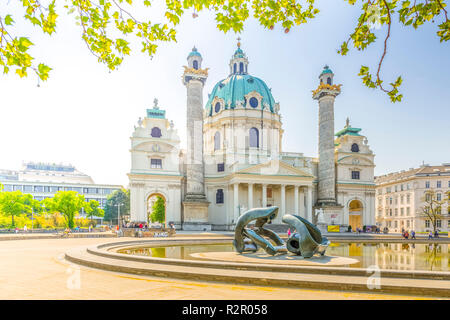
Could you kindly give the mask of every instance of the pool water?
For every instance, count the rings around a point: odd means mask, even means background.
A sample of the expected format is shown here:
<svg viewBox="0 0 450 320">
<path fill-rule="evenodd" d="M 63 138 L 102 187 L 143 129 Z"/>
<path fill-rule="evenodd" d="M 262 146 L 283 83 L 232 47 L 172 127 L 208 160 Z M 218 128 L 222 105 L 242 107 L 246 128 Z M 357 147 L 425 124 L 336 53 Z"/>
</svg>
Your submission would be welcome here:
<svg viewBox="0 0 450 320">
<path fill-rule="evenodd" d="M 358 268 L 366 268 L 370 266 L 376 265 L 382 269 L 401 270 L 415 270 L 450 271 L 450 244 L 429 244 L 387 243 L 332 243 L 326 251 L 326 255 L 348 257 L 356 259 L 360 262 L 348 266 Z M 128 248 L 118 250 L 118 253 L 164 258 L 187 259 L 196 260 L 190 254 L 204 252 L 226 252 L 235 251 L 231 243 L 229 244 L 206 244 L 184 245 L 175 245 L 151 248 L 145 247 Z"/>
</svg>

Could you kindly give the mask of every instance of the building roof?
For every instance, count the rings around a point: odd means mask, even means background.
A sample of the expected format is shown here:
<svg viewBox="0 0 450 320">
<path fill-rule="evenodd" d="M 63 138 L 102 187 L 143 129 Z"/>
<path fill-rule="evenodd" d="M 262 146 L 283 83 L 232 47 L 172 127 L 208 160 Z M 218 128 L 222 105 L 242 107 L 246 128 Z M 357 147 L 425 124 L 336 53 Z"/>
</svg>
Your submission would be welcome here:
<svg viewBox="0 0 450 320">
<path fill-rule="evenodd" d="M 428 165 L 423 165 L 418 168 L 411 168 L 408 170 L 403 170 L 399 172 L 395 172 L 380 176 L 374 178 L 377 185 L 378 184 L 392 182 L 398 180 L 404 180 L 411 177 L 436 176 L 450 176 L 450 163 L 445 163 L 441 165 L 432 166 Z"/>
<path fill-rule="evenodd" d="M 205 106 L 210 116 L 212 113 L 212 103 L 215 97 L 223 99 L 225 103 L 225 109 L 234 109 L 239 101 L 244 105 L 245 103 L 245 95 L 256 90 L 262 97 L 262 101 L 261 99 L 262 106 L 269 108 L 271 112 L 274 112 L 275 101 L 270 90 L 264 81 L 256 77 L 246 74 L 233 74 L 227 78 L 218 82 L 214 87 Z M 256 108 L 261 110 L 261 105 Z"/>
<path fill-rule="evenodd" d="M 343 135 L 361 136 L 359 133 L 359 131 L 363 130 L 360 128 L 354 128 L 350 126 L 346 126 L 346 127 L 335 134 L 335 136 L 339 137 Z"/>
</svg>

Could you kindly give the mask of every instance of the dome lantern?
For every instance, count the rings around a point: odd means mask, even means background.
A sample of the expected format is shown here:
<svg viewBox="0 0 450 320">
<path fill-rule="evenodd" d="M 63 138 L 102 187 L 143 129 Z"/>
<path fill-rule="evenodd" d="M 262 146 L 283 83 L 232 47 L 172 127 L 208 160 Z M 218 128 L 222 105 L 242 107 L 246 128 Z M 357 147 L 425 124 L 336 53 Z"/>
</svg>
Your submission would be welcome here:
<svg viewBox="0 0 450 320">
<path fill-rule="evenodd" d="M 230 74 L 239 74 L 241 75 L 248 74 L 248 60 L 245 54 L 241 48 L 240 49 L 241 44 L 240 42 L 241 38 L 239 37 L 238 36 L 237 48 L 232 57 L 229 64 L 230 68 Z"/>
<path fill-rule="evenodd" d="M 323 70 L 321 74 L 319 75 L 320 83 L 328 84 L 329 85 L 333 85 L 333 80 L 334 74 L 328 65 L 325 65 Z"/>
<path fill-rule="evenodd" d="M 201 69 L 202 56 L 201 55 L 197 50 L 198 49 L 194 46 L 192 50 L 189 54 L 187 58 L 188 62 L 188 67 L 196 70 Z"/>
</svg>

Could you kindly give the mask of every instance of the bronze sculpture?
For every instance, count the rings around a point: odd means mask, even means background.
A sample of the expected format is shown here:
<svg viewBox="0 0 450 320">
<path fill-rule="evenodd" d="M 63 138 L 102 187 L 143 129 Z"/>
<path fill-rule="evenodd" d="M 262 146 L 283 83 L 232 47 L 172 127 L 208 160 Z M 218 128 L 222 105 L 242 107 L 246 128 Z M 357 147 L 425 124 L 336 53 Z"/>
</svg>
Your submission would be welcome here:
<svg viewBox="0 0 450 320">
<path fill-rule="evenodd" d="M 238 218 L 235 229 L 235 237 L 233 244 L 237 252 L 241 253 L 246 252 L 256 252 L 260 246 L 262 248 L 269 254 L 274 255 L 277 253 L 286 253 L 285 242 L 274 232 L 263 227 L 265 224 L 270 222 L 276 218 L 278 211 L 278 207 L 274 206 L 274 207 L 252 209 L 247 211 Z M 255 219 L 255 223 L 254 228 L 248 227 L 248 224 Z M 275 243 L 274 245 L 264 237 L 267 237 Z"/>
<path fill-rule="evenodd" d="M 287 214 L 283 216 L 282 221 L 296 230 L 289 238 L 286 244 L 288 251 L 306 258 L 309 258 L 318 253 L 323 256 L 330 242 L 327 238 L 322 236 L 320 230 L 316 226 L 300 216 Z"/>
<path fill-rule="evenodd" d="M 305 219 L 299 216 L 287 214 L 283 216 L 282 221 L 290 226 L 291 228 L 297 230 L 289 238 L 286 244 L 276 233 L 268 229 L 263 226 L 275 219 L 278 213 L 278 207 L 274 206 L 272 207 L 251 209 L 247 211 L 238 218 L 235 229 L 235 237 L 233 244 L 237 252 L 241 253 L 248 252 L 256 252 L 260 246 L 264 250 L 269 254 L 273 255 L 280 253 L 284 254 L 288 251 L 297 255 L 301 255 L 305 258 L 309 258 L 317 253 L 324 255 L 327 248 L 330 242 L 327 238 L 323 237 L 317 227 Z M 249 222 L 256 220 L 254 226 L 249 226 Z"/>
</svg>

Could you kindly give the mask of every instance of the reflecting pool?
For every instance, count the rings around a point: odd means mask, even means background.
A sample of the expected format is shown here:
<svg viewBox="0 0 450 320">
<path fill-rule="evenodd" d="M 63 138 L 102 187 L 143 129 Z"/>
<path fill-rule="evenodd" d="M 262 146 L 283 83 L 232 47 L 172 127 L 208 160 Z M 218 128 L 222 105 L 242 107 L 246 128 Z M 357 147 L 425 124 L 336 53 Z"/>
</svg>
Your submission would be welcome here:
<svg viewBox="0 0 450 320">
<path fill-rule="evenodd" d="M 402 270 L 419 270 L 450 271 L 450 244 L 421 244 L 399 243 L 331 243 L 327 250 L 326 254 L 332 256 L 339 256 L 357 259 L 360 262 L 348 266 L 358 268 L 366 268 L 373 265 L 378 265 L 381 269 Z M 226 252 L 235 251 L 231 243 L 229 244 L 211 244 L 177 245 L 150 248 L 148 247 L 140 247 L 121 249 L 117 251 L 118 253 L 165 258 L 186 259 L 197 260 L 190 254 L 205 252 Z"/>
</svg>

